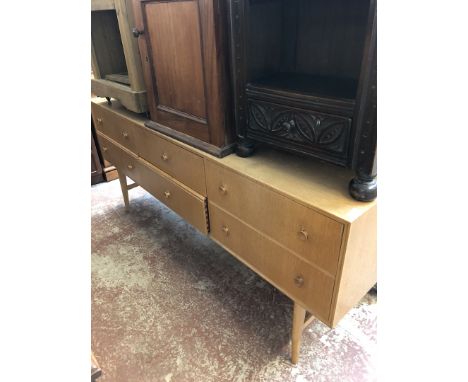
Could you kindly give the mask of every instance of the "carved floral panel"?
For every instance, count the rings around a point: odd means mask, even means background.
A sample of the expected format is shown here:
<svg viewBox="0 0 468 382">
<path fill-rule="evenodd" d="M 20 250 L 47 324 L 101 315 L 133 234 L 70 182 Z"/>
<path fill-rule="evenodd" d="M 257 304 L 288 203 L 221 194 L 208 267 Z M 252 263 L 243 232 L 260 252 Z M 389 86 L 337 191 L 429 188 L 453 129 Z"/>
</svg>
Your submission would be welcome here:
<svg viewBox="0 0 468 382">
<path fill-rule="evenodd" d="M 282 138 L 295 142 L 321 148 L 341 154 L 346 151 L 351 122 L 349 118 L 334 116 L 320 113 L 296 110 L 262 102 L 250 100 L 248 106 L 248 128 L 253 131 L 261 132 L 265 134 Z"/>
</svg>

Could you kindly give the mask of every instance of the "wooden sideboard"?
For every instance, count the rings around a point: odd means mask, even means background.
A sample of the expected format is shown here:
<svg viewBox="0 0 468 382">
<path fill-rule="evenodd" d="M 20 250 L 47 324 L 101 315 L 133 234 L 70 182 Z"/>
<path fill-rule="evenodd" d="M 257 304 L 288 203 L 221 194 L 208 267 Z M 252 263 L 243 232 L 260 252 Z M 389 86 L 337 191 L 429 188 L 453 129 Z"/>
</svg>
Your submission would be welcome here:
<svg viewBox="0 0 468 382">
<path fill-rule="evenodd" d="M 127 111 L 114 102 L 112 107 L 101 101 L 92 100 L 92 113 L 104 157 L 114 164 L 118 170 L 125 202 L 128 207 L 128 189 L 140 185 L 199 230 L 204 233 L 294 301 L 292 340 L 292 363 L 298 362 L 301 333 L 305 326 L 315 317 L 330 327 L 335 327 L 340 320 L 367 292 L 376 283 L 376 202 L 363 203 L 354 200 L 348 195 L 347 186 L 353 175 L 351 171 L 323 163 L 315 162 L 286 153 L 275 152 L 270 149 L 260 149 L 255 157 L 243 158 L 233 155 L 220 159 L 150 129 L 144 125 L 145 121 L 142 117 Z M 126 176 L 136 182 L 129 186 L 126 181 Z"/>
</svg>

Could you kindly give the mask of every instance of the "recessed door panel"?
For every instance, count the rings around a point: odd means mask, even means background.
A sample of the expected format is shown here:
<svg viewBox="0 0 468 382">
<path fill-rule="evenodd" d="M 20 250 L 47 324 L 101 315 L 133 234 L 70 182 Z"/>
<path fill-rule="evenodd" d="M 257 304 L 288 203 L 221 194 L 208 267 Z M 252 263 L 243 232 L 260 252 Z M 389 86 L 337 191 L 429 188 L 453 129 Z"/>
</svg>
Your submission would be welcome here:
<svg viewBox="0 0 468 382">
<path fill-rule="evenodd" d="M 156 84 L 158 108 L 170 113 L 181 114 L 188 118 L 192 117 L 200 122 L 206 122 L 206 100 L 205 95 L 199 8 L 198 1 L 177 1 L 173 2 L 150 2 L 145 5 L 145 14 L 147 22 L 147 31 L 151 49 L 151 59 L 154 66 L 154 77 Z"/>
<path fill-rule="evenodd" d="M 147 94 L 151 122 L 147 121 L 147 126 L 217 156 L 225 153 L 218 149 L 231 144 L 233 138 L 230 129 L 231 115 L 229 109 L 229 94 L 228 67 L 225 60 L 228 47 L 228 42 L 226 33 L 227 13 L 225 7 L 225 0 L 133 0 L 135 19 L 134 34 L 138 39 Z"/>
</svg>

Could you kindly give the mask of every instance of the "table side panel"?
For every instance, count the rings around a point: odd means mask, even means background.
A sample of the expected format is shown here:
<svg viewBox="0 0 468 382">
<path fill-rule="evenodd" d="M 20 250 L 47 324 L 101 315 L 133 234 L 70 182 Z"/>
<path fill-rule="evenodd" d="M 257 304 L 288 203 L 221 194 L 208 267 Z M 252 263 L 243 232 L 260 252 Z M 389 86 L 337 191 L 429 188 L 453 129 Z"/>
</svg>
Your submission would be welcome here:
<svg viewBox="0 0 468 382">
<path fill-rule="evenodd" d="M 346 228 L 345 233 L 340 261 L 340 269 L 338 273 L 330 316 L 330 321 L 334 327 L 349 310 L 353 308 L 372 287 L 377 281 L 377 206 L 375 205 L 367 213 L 363 215 Z"/>
</svg>

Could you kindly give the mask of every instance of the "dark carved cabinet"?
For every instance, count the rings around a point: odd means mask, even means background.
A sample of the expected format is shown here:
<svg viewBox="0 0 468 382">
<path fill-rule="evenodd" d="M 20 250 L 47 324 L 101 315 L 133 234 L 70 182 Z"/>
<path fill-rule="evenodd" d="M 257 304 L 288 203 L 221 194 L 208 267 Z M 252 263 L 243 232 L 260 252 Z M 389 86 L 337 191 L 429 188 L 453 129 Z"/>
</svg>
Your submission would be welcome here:
<svg viewBox="0 0 468 382">
<path fill-rule="evenodd" d="M 231 91 L 229 84 L 228 13 L 226 0 L 133 0 L 135 19 L 134 35 L 138 40 L 147 92 L 150 117 L 151 121 L 147 122 L 147 126 L 169 135 L 220 157 L 232 152 L 235 136 L 230 95 Z"/>
<path fill-rule="evenodd" d="M 255 142 L 263 142 L 284 149 L 354 169 L 357 176 L 350 182 L 350 193 L 356 200 L 369 201 L 376 197 L 376 173 L 375 169 L 376 137 L 376 0 L 229 0 L 231 62 L 233 83 L 236 127 L 239 143 L 237 149 L 238 156 L 252 155 Z"/>
</svg>

